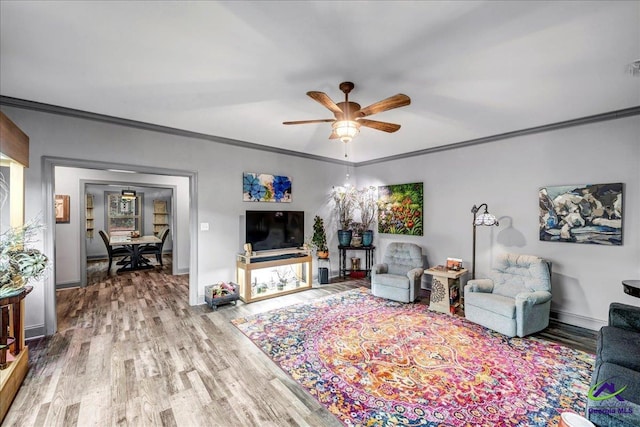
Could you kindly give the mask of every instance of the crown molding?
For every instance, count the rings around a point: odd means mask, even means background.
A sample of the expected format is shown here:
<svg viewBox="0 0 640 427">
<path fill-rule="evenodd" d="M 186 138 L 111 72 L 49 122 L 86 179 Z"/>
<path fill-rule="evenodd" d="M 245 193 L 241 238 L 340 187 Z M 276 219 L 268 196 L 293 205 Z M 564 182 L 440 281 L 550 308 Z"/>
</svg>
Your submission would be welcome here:
<svg viewBox="0 0 640 427">
<path fill-rule="evenodd" d="M 364 166 L 412 157 L 478 145 L 511 138 L 551 131 L 598 122 L 618 119 L 631 116 L 640 115 L 640 105 L 624 109 L 538 126 L 475 139 L 444 145 L 356 163 L 335 159 L 243 141 L 153 124 L 53 105 L 0 95 L 0 105 L 13 107 L 95 121 L 185 137 L 201 139 L 232 146 L 269 152 L 354 167 Z"/>
</svg>

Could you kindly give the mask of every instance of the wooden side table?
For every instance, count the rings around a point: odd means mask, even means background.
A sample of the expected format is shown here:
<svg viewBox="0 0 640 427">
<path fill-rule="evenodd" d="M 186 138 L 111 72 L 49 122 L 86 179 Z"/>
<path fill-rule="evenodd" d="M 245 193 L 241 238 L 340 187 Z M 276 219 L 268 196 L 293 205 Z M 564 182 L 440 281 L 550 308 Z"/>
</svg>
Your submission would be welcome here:
<svg viewBox="0 0 640 427">
<path fill-rule="evenodd" d="M 458 271 L 452 270 L 442 270 L 434 267 L 426 270 L 424 274 L 430 274 L 433 278 L 431 292 L 430 303 L 429 308 L 432 310 L 452 315 L 454 314 L 457 308 L 462 306 L 462 290 L 460 284 L 460 278 L 467 273 L 468 269 L 462 269 Z"/>
</svg>

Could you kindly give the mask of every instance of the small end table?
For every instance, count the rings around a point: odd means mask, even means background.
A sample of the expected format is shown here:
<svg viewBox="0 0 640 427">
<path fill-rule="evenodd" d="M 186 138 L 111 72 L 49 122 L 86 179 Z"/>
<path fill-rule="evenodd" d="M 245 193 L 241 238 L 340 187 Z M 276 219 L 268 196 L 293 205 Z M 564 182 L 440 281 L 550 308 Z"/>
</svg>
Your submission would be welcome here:
<svg viewBox="0 0 640 427">
<path fill-rule="evenodd" d="M 631 296 L 637 297 L 640 298 L 640 280 L 623 280 L 622 282 L 624 290 L 625 293 Z"/>
<path fill-rule="evenodd" d="M 431 292 L 429 309 L 448 314 L 453 315 L 458 307 L 462 307 L 462 290 L 460 284 L 460 278 L 467 273 L 468 269 L 461 269 L 457 271 L 445 269 L 439 269 L 435 267 L 426 270 L 425 273 L 433 277 Z"/>
</svg>

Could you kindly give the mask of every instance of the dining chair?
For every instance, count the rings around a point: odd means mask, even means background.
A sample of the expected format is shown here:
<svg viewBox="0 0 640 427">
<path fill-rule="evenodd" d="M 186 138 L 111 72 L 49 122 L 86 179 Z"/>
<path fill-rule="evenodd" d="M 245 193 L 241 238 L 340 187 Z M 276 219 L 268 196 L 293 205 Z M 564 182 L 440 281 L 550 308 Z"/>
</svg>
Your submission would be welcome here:
<svg viewBox="0 0 640 427">
<path fill-rule="evenodd" d="M 106 247 L 108 255 L 109 260 L 108 267 L 108 272 L 110 272 L 112 266 L 113 258 L 119 257 L 123 257 L 125 259 L 131 256 L 131 252 L 128 248 L 124 247 L 114 247 L 109 244 L 109 238 L 107 234 L 103 230 L 99 230 L 99 233 Z"/>
<path fill-rule="evenodd" d="M 170 230 L 167 226 L 161 233 L 161 242 L 154 244 L 149 244 L 145 245 L 140 248 L 140 255 L 148 255 L 150 254 L 155 255 L 157 262 L 163 267 L 162 255 L 163 251 L 163 247 L 168 236 Z"/>
</svg>

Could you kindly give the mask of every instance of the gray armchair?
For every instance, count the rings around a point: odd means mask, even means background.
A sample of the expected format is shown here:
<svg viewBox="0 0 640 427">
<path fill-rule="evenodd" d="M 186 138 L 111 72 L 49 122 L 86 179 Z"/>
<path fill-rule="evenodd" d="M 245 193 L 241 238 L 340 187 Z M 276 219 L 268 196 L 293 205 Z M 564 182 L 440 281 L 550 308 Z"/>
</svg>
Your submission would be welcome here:
<svg viewBox="0 0 640 427">
<path fill-rule="evenodd" d="M 511 337 L 516 336 L 522 337 L 545 329 L 549 323 L 551 296 L 550 263 L 538 257 L 528 255 L 506 254 L 499 257 L 489 279 L 469 280 L 464 289 L 464 303 L 465 317 L 471 321 Z"/>
<path fill-rule="evenodd" d="M 422 250 L 420 246 L 410 243 L 393 242 L 388 245 L 383 258 L 383 263 L 372 266 L 371 275 L 371 290 L 373 295 L 384 298 L 407 303 L 415 301 L 419 294 L 423 272 Z"/>
</svg>

